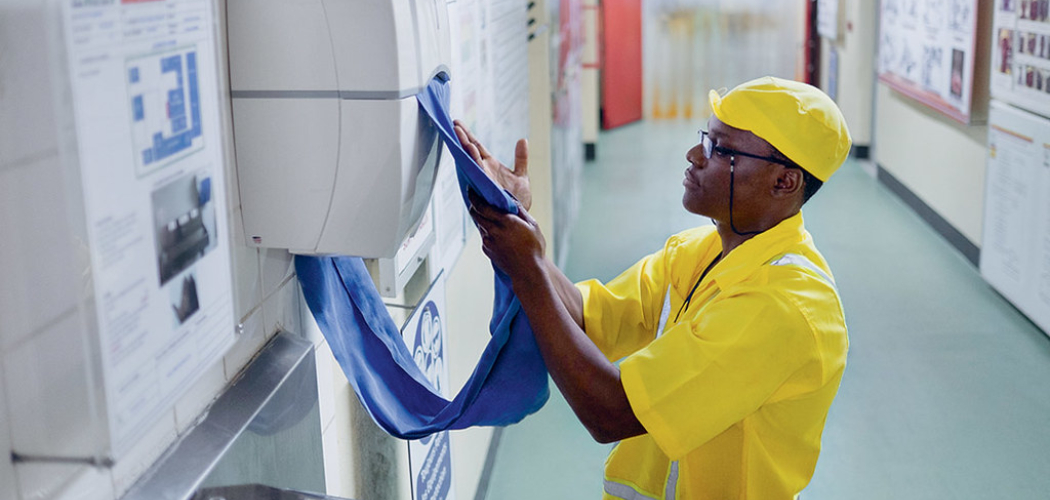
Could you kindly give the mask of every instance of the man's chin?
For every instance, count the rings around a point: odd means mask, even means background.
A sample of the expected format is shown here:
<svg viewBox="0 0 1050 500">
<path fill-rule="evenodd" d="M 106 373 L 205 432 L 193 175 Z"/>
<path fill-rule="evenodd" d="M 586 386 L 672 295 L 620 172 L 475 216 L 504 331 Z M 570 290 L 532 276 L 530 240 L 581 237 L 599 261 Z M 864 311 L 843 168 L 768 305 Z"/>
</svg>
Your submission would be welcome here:
<svg viewBox="0 0 1050 500">
<path fill-rule="evenodd" d="M 709 216 L 704 212 L 706 212 L 698 202 L 697 204 L 697 200 L 691 199 L 686 196 L 684 196 L 682 200 L 682 206 L 686 211 L 695 215 L 704 216 Z"/>
</svg>

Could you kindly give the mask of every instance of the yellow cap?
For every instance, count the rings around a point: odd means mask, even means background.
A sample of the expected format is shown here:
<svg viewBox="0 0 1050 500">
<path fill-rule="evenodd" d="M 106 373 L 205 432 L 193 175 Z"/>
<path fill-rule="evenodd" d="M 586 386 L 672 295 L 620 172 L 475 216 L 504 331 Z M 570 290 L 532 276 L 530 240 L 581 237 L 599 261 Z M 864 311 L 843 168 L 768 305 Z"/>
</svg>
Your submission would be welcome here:
<svg viewBox="0 0 1050 500">
<path fill-rule="evenodd" d="M 844 117 L 835 102 L 817 88 L 807 84 L 771 77 L 763 77 L 740 85 L 724 96 L 713 90 L 709 93 L 710 107 L 719 120 L 732 127 L 748 131 L 765 140 L 791 160 L 822 181 L 827 181 L 847 158 L 852 142 Z"/>
</svg>

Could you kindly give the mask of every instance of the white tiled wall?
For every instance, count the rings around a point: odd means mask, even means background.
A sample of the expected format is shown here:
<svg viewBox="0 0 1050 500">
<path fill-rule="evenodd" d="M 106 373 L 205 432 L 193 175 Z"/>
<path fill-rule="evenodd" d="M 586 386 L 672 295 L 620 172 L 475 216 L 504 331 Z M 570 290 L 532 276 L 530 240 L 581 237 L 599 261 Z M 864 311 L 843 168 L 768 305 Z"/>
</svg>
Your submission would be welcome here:
<svg viewBox="0 0 1050 500">
<path fill-rule="evenodd" d="M 90 371 L 83 354 L 86 347 L 82 341 L 80 317 L 74 314 L 64 317 L 4 354 L 3 373 L 11 418 L 12 446 L 21 453 L 41 455 L 78 456 L 90 456 L 99 446 L 98 432 L 104 427 L 89 425 L 88 419 L 95 413 L 92 408 L 90 380 L 85 377 Z"/>
<path fill-rule="evenodd" d="M 0 47 L 6 47 L 0 58 L 0 69 L 3 73 L 0 102 L 0 126 L 0 164 L 9 165 L 13 162 L 47 153 L 56 153 L 53 138 L 56 127 L 54 110 L 51 99 L 51 88 L 47 73 L 48 50 L 50 46 L 47 39 L 47 10 L 43 2 L 36 0 L 4 0 L 2 6 L 4 14 L 0 22 Z M 18 95 L 18 99 L 4 98 L 9 96 Z M 16 116 L 19 120 L 10 120 Z"/>
<path fill-rule="evenodd" d="M 7 284 L 0 290 L 0 317 L 5 318 L 0 340 L 3 350 L 8 350 L 25 341 L 42 327 L 75 310 L 77 290 L 69 281 L 70 276 L 74 276 L 74 257 L 70 243 L 67 208 L 62 190 L 55 188 L 55 179 L 62 179 L 61 164 L 56 152 L 36 151 L 25 157 L 15 159 L 0 168 L 0 228 L 4 228 L 4 234 L 19 234 L 19 238 L 6 238 L 0 246 L 0 274 Z M 0 108 L 0 123 L 12 121 Z M 6 100 L 0 97 L 0 103 Z"/>
<path fill-rule="evenodd" d="M 13 448 L 23 453 L 49 452 L 76 456 L 94 448 L 91 443 L 100 438 L 100 427 L 90 424 L 91 406 L 84 345 L 76 306 L 80 284 L 75 266 L 77 255 L 71 236 L 57 137 L 59 125 L 53 104 L 53 81 L 51 77 L 49 23 L 54 22 L 45 3 L 32 0 L 5 0 L 0 6 L 0 235 L 4 236 L 0 246 L 0 375 L 0 394 L 0 452 L 7 456 Z M 13 466 L 8 459 L 0 461 L 0 498 L 46 498 L 90 472 L 84 465 Z"/>
<path fill-rule="evenodd" d="M 18 487 L 13 466 L 8 460 L 0 460 L 0 500 L 15 500 L 18 493 Z M 0 384 L 0 451 L 11 449 L 11 436 L 6 405 L 6 397 L 3 384 Z"/>
</svg>

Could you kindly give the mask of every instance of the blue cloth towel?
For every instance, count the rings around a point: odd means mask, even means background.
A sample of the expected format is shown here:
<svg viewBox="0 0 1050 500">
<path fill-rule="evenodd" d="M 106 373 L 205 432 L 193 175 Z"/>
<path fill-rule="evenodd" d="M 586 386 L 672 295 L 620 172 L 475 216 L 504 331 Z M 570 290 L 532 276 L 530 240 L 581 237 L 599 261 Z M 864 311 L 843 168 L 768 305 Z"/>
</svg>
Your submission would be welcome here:
<svg viewBox="0 0 1050 500">
<path fill-rule="evenodd" d="M 496 268 L 494 308 L 490 324 L 491 338 L 470 378 L 451 402 L 435 394 L 404 343 L 400 332 L 388 313 L 361 258 L 297 256 L 294 262 L 306 301 L 335 356 L 362 403 L 379 426 L 392 435 L 406 439 L 417 439 L 440 431 L 480 425 L 509 425 L 542 408 L 549 396 L 547 371 L 527 319 L 511 289 L 509 277 Z M 456 136 L 448 112 L 448 82 L 435 79 L 418 97 L 420 106 L 433 120 L 454 157 L 461 189 L 466 202 L 468 189 L 475 191 L 491 204 L 507 212 L 517 213 L 516 201 L 492 182 L 463 149 Z M 457 332 L 448 332 L 453 343 Z"/>
</svg>

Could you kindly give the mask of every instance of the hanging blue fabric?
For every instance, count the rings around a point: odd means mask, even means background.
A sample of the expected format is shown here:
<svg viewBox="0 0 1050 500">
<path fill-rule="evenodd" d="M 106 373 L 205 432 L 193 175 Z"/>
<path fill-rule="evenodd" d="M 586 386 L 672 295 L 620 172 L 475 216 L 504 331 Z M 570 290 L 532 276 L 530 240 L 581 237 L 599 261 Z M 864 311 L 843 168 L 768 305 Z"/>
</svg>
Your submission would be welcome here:
<svg viewBox="0 0 1050 500">
<path fill-rule="evenodd" d="M 335 356 L 362 403 L 379 426 L 392 435 L 406 439 L 417 439 L 440 431 L 480 425 L 510 425 L 541 408 L 549 396 L 547 372 L 527 319 L 511 289 L 509 278 L 496 268 L 494 308 L 490 324 L 491 338 L 470 378 L 453 400 L 449 401 L 435 394 L 404 343 L 400 331 L 389 315 L 361 259 L 352 257 L 321 257 L 297 256 L 294 262 L 306 301 Z M 456 136 L 448 110 L 448 82 L 435 79 L 418 97 L 420 106 L 438 126 L 444 141 L 454 157 L 462 193 L 466 203 L 468 189 L 475 191 L 491 204 L 507 212 L 517 213 L 517 203 L 484 173 L 463 149 Z"/>
</svg>

